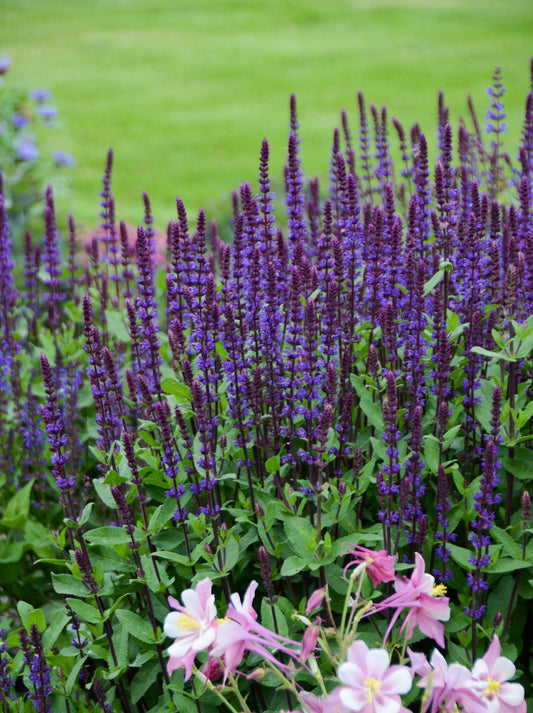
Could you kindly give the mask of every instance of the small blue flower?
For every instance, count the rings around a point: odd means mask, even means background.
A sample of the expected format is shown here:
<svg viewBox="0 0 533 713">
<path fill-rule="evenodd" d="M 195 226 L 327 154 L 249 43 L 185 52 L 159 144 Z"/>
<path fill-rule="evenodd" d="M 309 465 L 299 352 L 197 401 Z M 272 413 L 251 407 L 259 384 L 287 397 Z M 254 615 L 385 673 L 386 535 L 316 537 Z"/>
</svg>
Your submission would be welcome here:
<svg viewBox="0 0 533 713">
<path fill-rule="evenodd" d="M 29 118 L 23 115 L 18 113 L 14 113 L 11 117 L 11 122 L 13 126 L 17 129 L 23 128 L 23 127 L 27 126 L 30 122 Z"/>
<path fill-rule="evenodd" d="M 75 165 L 76 159 L 71 155 L 65 152 L 58 150 L 53 153 L 53 158 L 54 162 L 57 167 L 67 167 Z"/>
<path fill-rule="evenodd" d="M 32 138 L 27 137 L 20 140 L 16 145 L 17 157 L 19 161 L 24 162 L 32 162 L 37 160 L 39 156 L 38 150 L 34 143 Z"/>
<path fill-rule="evenodd" d="M 47 101 L 51 98 L 52 94 L 50 90 L 44 88 L 34 89 L 36 88 L 30 90 L 29 97 L 33 100 L 39 103 L 43 103 Z"/>
</svg>

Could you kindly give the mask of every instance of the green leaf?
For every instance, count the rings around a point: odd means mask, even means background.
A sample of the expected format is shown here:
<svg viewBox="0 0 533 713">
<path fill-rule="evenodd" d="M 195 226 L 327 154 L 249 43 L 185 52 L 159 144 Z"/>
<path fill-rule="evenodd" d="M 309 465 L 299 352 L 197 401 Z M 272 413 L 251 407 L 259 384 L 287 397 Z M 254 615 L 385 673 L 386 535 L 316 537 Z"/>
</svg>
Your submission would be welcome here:
<svg viewBox="0 0 533 713">
<path fill-rule="evenodd" d="M 116 503 L 111 493 L 111 485 L 104 482 L 97 478 L 94 478 L 92 482 L 98 496 L 103 503 L 109 508 L 116 509 Z"/>
<path fill-rule="evenodd" d="M 46 654 L 55 643 L 59 635 L 69 621 L 70 618 L 64 609 L 60 609 L 53 614 L 50 618 L 50 622 L 45 631 L 42 638 L 43 648 Z"/>
<path fill-rule="evenodd" d="M 301 557 L 307 560 L 312 559 L 316 549 L 316 531 L 311 525 L 308 519 L 288 516 L 284 521 L 284 530 L 288 540 L 294 551 Z"/>
<path fill-rule="evenodd" d="M 23 529 L 28 517 L 29 512 L 31 491 L 34 482 L 32 479 L 18 491 L 9 501 L 5 509 L 4 515 L 0 522 L 2 526 L 12 529 Z"/>
<path fill-rule="evenodd" d="M 105 317 L 109 333 L 115 337 L 118 341 L 126 343 L 131 342 L 131 337 L 127 330 L 122 314 L 112 309 L 105 309 Z"/>
<path fill-rule="evenodd" d="M 118 626 L 114 626 L 112 638 L 118 667 L 125 667 L 128 663 L 128 647 L 129 629 L 121 621 Z"/>
<path fill-rule="evenodd" d="M 508 532 L 494 525 L 493 525 L 490 532 L 493 539 L 503 545 L 503 549 L 506 553 L 506 554 L 515 559 L 522 560 L 522 546 L 516 542 Z"/>
<path fill-rule="evenodd" d="M 506 361 L 515 361 L 515 358 L 508 356 L 502 352 L 496 352 L 477 346 L 471 347 L 471 352 L 493 359 L 502 359 Z"/>
<path fill-rule="evenodd" d="M 74 612 L 80 619 L 82 621 L 93 624 L 102 623 L 102 618 L 96 606 L 88 603 L 79 599 L 67 598 L 67 602 Z"/>
<path fill-rule="evenodd" d="M 55 593 L 64 594 L 85 598 L 89 595 L 89 591 L 82 581 L 70 574 L 60 574 L 52 573 L 52 582 Z"/>
<path fill-rule="evenodd" d="M 191 391 L 189 386 L 179 381 L 173 377 L 166 377 L 162 379 L 161 386 L 162 389 L 165 393 L 173 395 L 176 399 L 178 403 L 191 403 Z"/>
<path fill-rule="evenodd" d="M 445 272 L 450 271 L 453 269 L 452 263 L 448 261 L 442 261 L 440 264 L 439 269 L 424 285 L 424 296 L 428 295 L 444 277 Z"/>
<path fill-rule="evenodd" d="M 233 535 L 228 535 L 227 539 L 222 547 L 223 551 L 223 571 L 227 573 L 231 572 L 231 571 L 239 559 L 239 544 Z"/>
<path fill-rule="evenodd" d="M 227 351 L 221 342 L 217 342 L 215 345 L 215 350 L 218 355 L 223 359 L 227 360 L 229 359 L 229 355 Z"/>
<path fill-rule="evenodd" d="M 103 545 L 110 545 L 125 544 L 131 542 L 131 539 L 124 528 L 113 526 L 104 526 L 87 532 L 84 536 L 87 541 L 94 544 Z"/>
<path fill-rule="evenodd" d="M 279 471 L 280 465 L 280 457 L 276 455 L 269 457 L 265 463 L 265 468 L 267 473 L 271 473 Z"/>
<path fill-rule="evenodd" d="M 490 574 L 512 572 L 517 570 L 524 569 L 528 568 L 533 566 L 532 562 L 526 562 L 522 560 L 513 559 L 509 558 L 499 558 L 494 564 L 490 566 L 488 570 Z"/>
<path fill-rule="evenodd" d="M 280 573 L 282 577 L 288 577 L 298 573 L 307 567 L 307 560 L 295 555 L 286 559 L 283 563 Z"/>
<path fill-rule="evenodd" d="M 128 631 L 132 635 L 144 643 L 153 644 L 156 640 L 151 625 L 147 620 L 129 610 L 120 609 L 115 612 L 116 616 L 121 623 Z"/>
<path fill-rule="evenodd" d="M 438 439 L 431 435 L 427 435 L 425 438 L 424 447 L 424 460 L 427 467 L 435 474 L 438 472 L 440 448 Z"/>
<path fill-rule="evenodd" d="M 453 559 L 466 570 L 472 570 L 476 568 L 470 561 L 473 555 L 473 551 L 447 542 L 447 546 Z"/>
<path fill-rule="evenodd" d="M 131 700 L 133 704 L 137 703 L 140 699 L 158 679 L 160 675 L 160 665 L 158 660 L 151 660 L 140 668 L 140 669 L 135 676 L 131 684 Z"/>
<path fill-rule="evenodd" d="M 43 613 L 41 609 L 35 609 L 27 602 L 20 600 L 17 604 L 17 609 L 22 623 L 28 632 L 32 625 L 36 625 L 41 634 L 46 630 L 46 621 Z"/>
<path fill-rule="evenodd" d="M 75 685 L 78 685 L 78 679 L 80 671 L 84 664 L 88 656 L 84 656 L 77 660 L 69 675 L 65 684 L 65 690 L 68 696 L 71 693 Z"/>
<path fill-rule="evenodd" d="M 523 447 L 516 447 L 515 449 L 513 458 L 505 457 L 500 458 L 503 469 L 510 473 L 521 480 L 528 480 L 533 479 L 533 450 Z"/>
<path fill-rule="evenodd" d="M 286 637 L 288 636 L 288 626 L 285 616 L 279 607 L 275 604 L 269 603 L 266 598 L 263 598 L 261 605 L 261 619 L 262 625 L 272 631 L 276 631 L 280 635 Z"/>
</svg>

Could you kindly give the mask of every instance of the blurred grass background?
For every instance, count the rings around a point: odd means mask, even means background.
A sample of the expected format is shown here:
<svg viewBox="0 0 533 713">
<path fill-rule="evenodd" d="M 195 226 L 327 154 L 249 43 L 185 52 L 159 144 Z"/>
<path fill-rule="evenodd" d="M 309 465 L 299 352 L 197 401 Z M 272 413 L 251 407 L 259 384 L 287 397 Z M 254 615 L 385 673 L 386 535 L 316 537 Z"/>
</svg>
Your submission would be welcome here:
<svg viewBox="0 0 533 713">
<path fill-rule="evenodd" d="M 495 67 L 502 66 L 510 137 L 508 148 L 515 152 L 522 123 L 525 98 L 530 86 L 529 62 L 533 52 L 533 0 L 153 0 L 0 0 L 0 53 L 12 56 L 11 79 L 50 89 L 61 119 L 62 131 L 53 137 L 54 145 L 76 156 L 77 164 L 73 172 L 74 195 L 67 201 L 77 220 L 92 226 L 98 222 L 98 194 L 108 146 L 114 146 L 115 158 L 113 183 L 118 217 L 137 224 L 143 218 L 142 191 L 149 192 L 157 225 L 164 227 L 175 215 L 175 197 L 180 194 L 191 216 L 203 205 L 211 216 L 230 207 L 229 193 L 247 179 L 256 187 L 260 143 L 266 135 L 271 145 L 271 174 L 280 177 L 286 153 L 289 95 L 297 94 L 302 143 L 305 174 L 327 176 L 331 139 L 342 106 L 350 113 L 352 133 L 357 134 L 356 92 L 362 89 L 367 102 L 388 106 L 389 116 L 397 116 L 407 129 L 417 120 L 433 143 L 438 89 L 444 90 L 453 125 L 466 111 L 466 96 L 471 94 L 481 119 L 489 103 L 485 93 Z"/>
</svg>

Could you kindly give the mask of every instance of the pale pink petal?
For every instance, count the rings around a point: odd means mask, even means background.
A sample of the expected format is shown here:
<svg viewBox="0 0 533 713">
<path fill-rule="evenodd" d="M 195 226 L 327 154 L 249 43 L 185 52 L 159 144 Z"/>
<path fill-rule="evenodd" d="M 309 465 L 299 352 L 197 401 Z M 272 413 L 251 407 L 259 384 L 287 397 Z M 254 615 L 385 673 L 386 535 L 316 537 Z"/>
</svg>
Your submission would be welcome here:
<svg viewBox="0 0 533 713">
<path fill-rule="evenodd" d="M 196 638 L 192 644 L 192 649 L 196 651 L 201 651 L 208 648 L 215 638 L 216 633 L 214 628 L 209 628 L 206 630 Z"/>
<path fill-rule="evenodd" d="M 412 634 L 415 625 L 417 625 L 421 632 L 427 636 L 435 640 L 439 646 L 444 647 L 444 626 L 438 621 L 429 616 L 425 615 L 421 612 L 421 613 L 408 618 L 409 621 L 408 634 L 409 639 Z"/>
<path fill-rule="evenodd" d="M 167 650 L 169 656 L 179 658 L 185 655 L 191 648 L 191 644 L 195 637 L 190 637 L 187 639 L 179 639 L 174 642 Z"/>
<path fill-rule="evenodd" d="M 521 684 L 515 683 L 504 683 L 500 689 L 500 700 L 511 706 L 516 706 L 524 701 L 525 692 L 524 688 Z"/>
<path fill-rule="evenodd" d="M 195 590 L 201 604 L 205 608 L 208 602 L 211 598 L 215 599 L 214 598 L 211 593 L 212 589 L 212 583 L 209 577 L 205 577 L 204 579 L 197 583 Z"/>
<path fill-rule="evenodd" d="M 368 654 L 369 650 L 368 646 L 362 641 L 357 640 L 349 648 L 347 654 L 347 660 L 352 663 L 357 663 L 365 661 Z"/>
<path fill-rule="evenodd" d="M 366 670 L 368 677 L 374 678 L 377 680 L 381 680 L 389 667 L 390 661 L 388 652 L 384 649 L 371 649 L 368 653 L 366 659 Z"/>
<path fill-rule="evenodd" d="M 490 678 L 493 679 L 501 683 L 510 679 L 516 674 L 516 666 L 508 659 L 504 657 L 498 657 L 492 667 Z"/>
<path fill-rule="evenodd" d="M 374 699 L 373 704 L 373 710 L 377 713 L 398 713 L 402 706 L 400 700 L 389 697 L 381 697 L 379 696 Z"/>
<path fill-rule="evenodd" d="M 483 660 L 486 664 L 489 670 L 491 670 L 494 664 L 500 655 L 501 651 L 501 646 L 498 635 L 494 635 L 493 639 L 486 652 L 484 656 L 483 655 Z"/>
<path fill-rule="evenodd" d="M 365 674 L 357 664 L 350 662 L 344 662 L 337 668 L 337 677 L 344 684 L 352 686 L 360 684 L 364 680 Z"/>
<path fill-rule="evenodd" d="M 486 661 L 483 659 L 477 659 L 472 668 L 472 674 L 473 678 L 480 680 L 486 680 L 489 674 L 489 670 Z"/>
<path fill-rule="evenodd" d="M 351 711 L 361 711 L 366 705 L 367 701 L 363 692 L 356 692 L 353 688 L 345 687 L 340 689 L 339 694 L 342 703 Z"/>
<path fill-rule="evenodd" d="M 419 675 L 422 676 L 428 673 L 431 669 L 427 660 L 425 654 L 418 652 L 414 652 L 408 646 L 407 651 L 410 659 L 411 665 L 412 670 Z"/>
<path fill-rule="evenodd" d="M 391 694 L 404 694 L 411 690 L 412 684 L 412 677 L 407 667 L 398 665 L 390 667 L 383 681 L 383 685 L 382 689 L 384 693 Z"/>
</svg>

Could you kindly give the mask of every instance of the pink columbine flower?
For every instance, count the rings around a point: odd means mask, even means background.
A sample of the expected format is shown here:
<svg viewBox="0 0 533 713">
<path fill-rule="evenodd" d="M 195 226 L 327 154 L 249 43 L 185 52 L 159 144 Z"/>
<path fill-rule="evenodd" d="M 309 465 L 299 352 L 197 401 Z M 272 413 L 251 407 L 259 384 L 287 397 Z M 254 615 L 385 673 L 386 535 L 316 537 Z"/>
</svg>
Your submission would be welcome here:
<svg viewBox="0 0 533 713">
<path fill-rule="evenodd" d="M 407 625 L 407 636 L 411 638 L 415 625 L 427 636 L 434 639 L 440 647 L 444 647 L 444 627 L 441 621 L 448 621 L 450 617 L 449 599 L 442 594 L 446 591 L 444 585 L 435 585 L 435 577 L 425 572 L 425 565 L 422 557 L 419 553 L 415 553 L 415 568 L 410 578 L 398 576 L 394 584 L 396 592 L 368 613 L 372 613 L 387 608 L 396 608 L 397 610 L 392 618 L 385 636 L 386 640 L 401 611 L 407 608 L 409 610 L 400 630 L 401 632 Z"/>
<path fill-rule="evenodd" d="M 275 649 L 283 651 L 297 660 L 301 647 L 297 642 L 277 635 L 257 622 L 257 615 L 252 604 L 258 584 L 252 580 L 246 591 L 242 602 L 238 593 L 231 594 L 230 602 L 225 619 L 221 621 L 216 634 L 216 640 L 210 655 L 224 660 L 224 682 L 229 672 L 234 674 L 244 655 L 245 651 L 255 652 L 278 667 L 289 668 L 275 658 L 270 649 Z"/>
<path fill-rule="evenodd" d="M 166 635 L 176 640 L 168 649 L 170 658 L 167 667 L 169 673 L 178 668 L 185 667 L 185 680 L 189 679 L 192 673 L 192 666 L 197 652 L 207 649 L 211 646 L 215 639 L 217 626 L 216 611 L 214 597 L 211 593 L 212 581 L 207 577 L 197 584 L 195 589 L 184 590 L 181 595 L 182 604 L 172 597 L 168 597 L 168 601 L 171 607 L 176 610 L 168 614 L 165 619 L 163 629 Z"/>
<path fill-rule="evenodd" d="M 400 695 L 406 693 L 411 689 L 412 679 L 409 668 L 402 665 L 395 665 L 391 666 L 388 652 L 384 649 L 370 649 L 363 641 L 356 641 L 347 651 L 347 662 L 340 665 L 337 671 L 337 676 L 343 685 L 339 690 L 340 701 L 350 711 L 356 711 L 360 713 L 407 713 L 401 702 Z"/>
<path fill-rule="evenodd" d="M 456 706 L 460 706 L 469 713 L 488 713 L 485 705 L 476 694 L 472 686 L 473 682 L 471 673 L 465 666 L 455 663 L 449 665 L 439 651 L 434 650 L 429 663 L 423 654 L 413 652 L 408 649 L 413 671 L 422 677 L 417 683 L 418 687 L 427 689 L 428 696 L 422 712 L 438 713 L 440 711 L 448 711 L 457 710 Z"/>
<path fill-rule="evenodd" d="M 526 713 L 525 691 L 521 684 L 508 682 L 516 672 L 515 666 L 508 658 L 500 656 L 501 648 L 499 638 L 495 635 L 493 640 L 482 659 L 478 659 L 474 664 L 472 671 L 472 676 L 474 680 L 473 689 L 487 706 L 488 713 Z"/>
<path fill-rule="evenodd" d="M 346 565 L 344 569 L 344 575 L 349 567 L 357 565 L 361 563 L 366 563 L 366 570 L 374 586 L 377 586 L 379 583 L 393 581 L 395 576 L 394 565 L 396 559 L 396 555 L 392 556 L 387 554 L 386 550 L 381 550 L 376 552 L 359 545 L 354 545 L 351 549 L 344 552 L 343 554 L 350 554 L 355 556 L 355 559 Z"/>
</svg>

